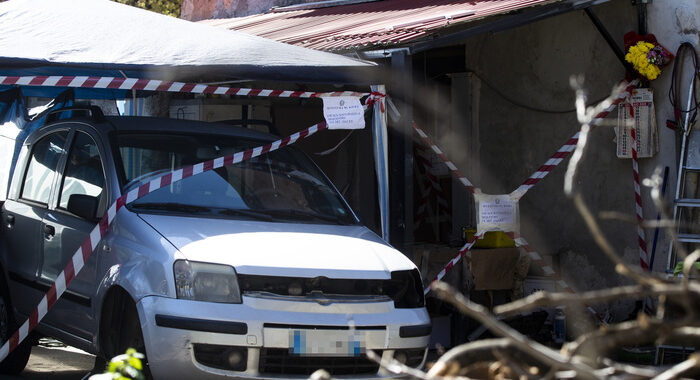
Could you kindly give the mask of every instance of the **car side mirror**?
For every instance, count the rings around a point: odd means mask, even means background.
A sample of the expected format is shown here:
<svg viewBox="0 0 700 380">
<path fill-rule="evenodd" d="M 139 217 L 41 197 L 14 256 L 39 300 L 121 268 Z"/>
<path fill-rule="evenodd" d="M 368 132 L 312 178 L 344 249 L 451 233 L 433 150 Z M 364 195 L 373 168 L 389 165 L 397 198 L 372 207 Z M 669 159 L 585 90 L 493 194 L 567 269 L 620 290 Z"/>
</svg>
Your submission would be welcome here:
<svg viewBox="0 0 700 380">
<path fill-rule="evenodd" d="M 88 220 L 92 221 L 96 219 L 95 215 L 99 206 L 99 197 L 91 196 L 83 194 L 72 194 L 69 198 L 67 209 L 70 212 L 78 216 Z"/>
</svg>

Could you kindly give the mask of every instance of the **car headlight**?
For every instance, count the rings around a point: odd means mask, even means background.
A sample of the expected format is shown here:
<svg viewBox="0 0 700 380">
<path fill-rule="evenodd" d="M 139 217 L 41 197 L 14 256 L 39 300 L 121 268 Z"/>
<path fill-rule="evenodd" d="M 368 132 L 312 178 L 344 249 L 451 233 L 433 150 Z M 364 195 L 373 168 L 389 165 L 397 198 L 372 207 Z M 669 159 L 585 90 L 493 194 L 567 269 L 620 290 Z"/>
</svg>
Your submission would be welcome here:
<svg viewBox="0 0 700 380">
<path fill-rule="evenodd" d="M 391 279 L 386 287 L 385 291 L 391 296 L 394 301 L 396 308 L 417 308 L 425 306 L 425 300 L 422 281 L 419 273 L 417 269 L 405 270 L 391 272 Z"/>
<path fill-rule="evenodd" d="M 174 264 L 174 272 L 176 292 L 177 298 L 201 301 L 225 303 L 241 303 L 241 296 L 236 273 L 233 267 L 228 265 L 215 264 L 189 261 L 185 260 L 177 260 Z"/>
</svg>

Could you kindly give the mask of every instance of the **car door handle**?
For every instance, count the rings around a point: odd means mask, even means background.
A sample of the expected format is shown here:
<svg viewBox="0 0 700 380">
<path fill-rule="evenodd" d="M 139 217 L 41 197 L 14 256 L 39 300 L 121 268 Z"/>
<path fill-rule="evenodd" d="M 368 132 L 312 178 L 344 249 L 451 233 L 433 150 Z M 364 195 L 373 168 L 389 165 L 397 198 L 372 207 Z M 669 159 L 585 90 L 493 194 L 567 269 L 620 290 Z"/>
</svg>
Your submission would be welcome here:
<svg viewBox="0 0 700 380">
<path fill-rule="evenodd" d="M 7 224 L 8 222 L 8 227 L 12 227 L 14 225 L 15 221 L 15 216 L 13 215 L 7 215 L 6 218 Z"/>
<path fill-rule="evenodd" d="M 55 234 L 55 227 L 50 225 L 44 224 L 43 229 L 46 239 L 47 238 L 53 237 Z"/>
</svg>

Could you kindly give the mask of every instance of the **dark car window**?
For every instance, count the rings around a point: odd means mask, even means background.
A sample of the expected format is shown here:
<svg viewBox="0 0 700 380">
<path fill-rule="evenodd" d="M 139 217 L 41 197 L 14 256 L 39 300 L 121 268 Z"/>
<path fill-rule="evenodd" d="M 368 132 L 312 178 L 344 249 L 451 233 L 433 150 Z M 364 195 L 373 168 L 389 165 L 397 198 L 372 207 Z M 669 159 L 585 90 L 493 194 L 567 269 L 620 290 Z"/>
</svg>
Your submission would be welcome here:
<svg viewBox="0 0 700 380">
<path fill-rule="evenodd" d="M 62 181 L 59 202 L 59 208 L 67 209 L 70 196 L 76 194 L 87 195 L 100 198 L 104 198 L 104 194 L 103 189 L 105 181 L 102 164 L 100 158 L 97 146 L 93 139 L 85 133 L 81 132 L 77 132 L 72 145 L 70 149 L 65 171 Z M 102 216 L 99 212 L 97 217 Z"/>
<path fill-rule="evenodd" d="M 313 163 L 302 153 L 290 146 L 237 164 L 220 168 L 188 178 L 155 191 L 132 203 L 132 207 L 145 211 L 194 213 L 234 218 L 257 218 L 270 221 L 288 220 L 327 223 L 357 223 L 355 218 L 340 196 Z M 148 182 L 156 176 L 186 166 L 240 152 L 252 147 L 262 146 L 265 142 L 227 136 L 206 135 L 146 134 L 120 134 L 118 138 L 119 151 L 124 169 L 123 176 L 127 182 L 122 191 L 127 192 L 139 185 Z"/>
<path fill-rule="evenodd" d="M 34 144 L 29 165 L 25 174 L 22 187 L 21 198 L 47 204 L 50 196 L 51 188 L 59 159 L 63 153 L 68 131 L 58 131 L 42 138 L 38 142 Z"/>
</svg>

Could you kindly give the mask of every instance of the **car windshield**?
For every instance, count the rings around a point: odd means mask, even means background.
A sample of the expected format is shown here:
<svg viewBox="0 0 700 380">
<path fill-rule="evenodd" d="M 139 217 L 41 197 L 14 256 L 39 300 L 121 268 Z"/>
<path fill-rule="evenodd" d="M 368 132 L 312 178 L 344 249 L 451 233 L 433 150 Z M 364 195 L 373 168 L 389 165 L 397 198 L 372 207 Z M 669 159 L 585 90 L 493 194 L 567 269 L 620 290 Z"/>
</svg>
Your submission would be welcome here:
<svg viewBox="0 0 700 380">
<path fill-rule="evenodd" d="M 250 219 L 268 221 L 297 221 L 319 223 L 356 224 L 357 220 L 342 199 L 315 165 L 301 152 L 291 147 L 286 147 L 243 162 L 208 171 L 185 179 L 159 189 L 131 203 L 130 208 L 139 212 L 171 213 L 190 214 L 227 218 Z M 236 137 L 216 135 L 154 134 L 117 134 L 117 143 L 124 172 L 125 184 L 122 189 L 124 193 L 161 175 L 176 169 L 232 154 L 265 144 L 267 142 Z"/>
</svg>

